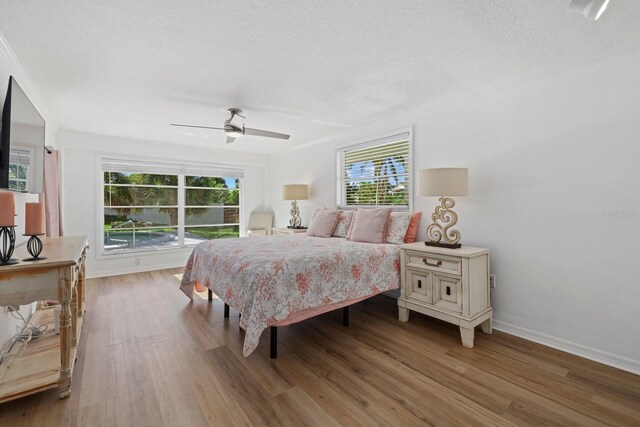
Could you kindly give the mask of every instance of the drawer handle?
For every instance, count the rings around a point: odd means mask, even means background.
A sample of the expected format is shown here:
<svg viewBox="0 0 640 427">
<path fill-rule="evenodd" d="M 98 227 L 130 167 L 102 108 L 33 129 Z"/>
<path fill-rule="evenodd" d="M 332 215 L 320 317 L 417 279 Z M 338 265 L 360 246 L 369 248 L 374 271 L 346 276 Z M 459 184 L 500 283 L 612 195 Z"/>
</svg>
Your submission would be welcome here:
<svg viewBox="0 0 640 427">
<path fill-rule="evenodd" d="M 440 260 L 437 261 L 437 263 L 431 263 L 426 259 L 428 258 L 423 258 L 423 263 L 426 265 L 437 267 L 438 267 L 442 265 L 442 261 Z"/>
<path fill-rule="evenodd" d="M 418 280 L 417 284 L 418 286 L 418 288 L 421 288 L 422 287 L 422 283 L 421 280 Z"/>
<path fill-rule="evenodd" d="M 450 286 L 446 286 L 446 295 L 449 296 L 451 295 L 451 290 Z"/>
</svg>

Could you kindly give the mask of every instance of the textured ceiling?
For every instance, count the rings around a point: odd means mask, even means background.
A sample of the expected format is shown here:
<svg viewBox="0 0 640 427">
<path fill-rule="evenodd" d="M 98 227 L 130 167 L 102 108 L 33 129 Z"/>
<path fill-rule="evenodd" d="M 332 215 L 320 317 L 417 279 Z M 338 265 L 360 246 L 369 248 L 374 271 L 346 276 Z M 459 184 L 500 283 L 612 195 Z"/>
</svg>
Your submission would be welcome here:
<svg viewBox="0 0 640 427">
<path fill-rule="evenodd" d="M 640 43 L 640 0 L 611 0 L 608 10 L 597 23 L 565 11 L 569 0 L 404 0 L 295 1 L 121 0 L 0 0 L 0 29 L 63 128 L 155 140 L 256 152 L 273 152 L 292 145 L 307 143 L 409 110 L 447 96 L 511 79 L 542 69 L 569 64 Z M 219 126 L 227 118 L 226 107 L 243 107 L 247 116 L 247 126 L 292 134 L 289 142 L 247 136 L 226 147 L 223 132 L 173 129 L 167 123 L 178 122 Z"/>
</svg>

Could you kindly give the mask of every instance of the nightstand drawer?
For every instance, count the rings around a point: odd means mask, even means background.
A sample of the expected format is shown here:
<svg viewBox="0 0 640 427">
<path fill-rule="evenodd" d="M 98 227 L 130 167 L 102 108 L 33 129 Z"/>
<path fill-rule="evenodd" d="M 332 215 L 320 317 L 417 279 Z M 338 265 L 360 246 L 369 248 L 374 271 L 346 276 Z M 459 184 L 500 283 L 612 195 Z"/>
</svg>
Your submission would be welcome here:
<svg viewBox="0 0 640 427">
<path fill-rule="evenodd" d="M 460 278 L 447 276 L 446 275 L 432 274 L 432 291 L 433 305 L 449 310 L 456 313 L 462 313 L 462 308 L 461 294 L 462 292 L 462 283 Z"/>
<path fill-rule="evenodd" d="M 431 304 L 432 302 L 432 279 L 433 273 L 424 272 L 406 269 L 406 281 L 407 285 L 406 294 L 407 298 Z"/>
<path fill-rule="evenodd" d="M 407 266 L 410 267 L 424 269 L 458 275 L 461 275 L 461 259 L 452 257 L 414 252 L 408 252 L 407 261 Z"/>
</svg>

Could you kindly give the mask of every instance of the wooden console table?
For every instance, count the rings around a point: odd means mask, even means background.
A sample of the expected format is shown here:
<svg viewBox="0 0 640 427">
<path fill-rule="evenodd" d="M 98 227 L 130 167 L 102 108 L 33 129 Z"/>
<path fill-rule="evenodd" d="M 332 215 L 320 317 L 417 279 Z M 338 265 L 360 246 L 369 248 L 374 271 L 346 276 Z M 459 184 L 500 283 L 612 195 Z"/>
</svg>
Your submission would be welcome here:
<svg viewBox="0 0 640 427">
<path fill-rule="evenodd" d="M 22 354 L 4 361 L 0 368 L 0 403 L 18 398 L 52 388 L 59 387 L 60 398 L 67 398 L 71 392 L 71 377 L 82 326 L 82 319 L 85 309 L 85 262 L 88 245 L 87 236 L 44 238 L 42 255 L 48 259 L 31 262 L 21 262 L 15 265 L 0 266 L 0 306 L 25 305 L 35 301 L 58 300 L 61 304 L 59 337 L 54 331 L 53 308 L 39 308 L 33 314 L 30 323 L 35 326 L 47 324 L 48 328 L 44 335 L 29 342 Z M 15 249 L 14 258 L 21 260 L 29 257 L 25 244 Z"/>
</svg>

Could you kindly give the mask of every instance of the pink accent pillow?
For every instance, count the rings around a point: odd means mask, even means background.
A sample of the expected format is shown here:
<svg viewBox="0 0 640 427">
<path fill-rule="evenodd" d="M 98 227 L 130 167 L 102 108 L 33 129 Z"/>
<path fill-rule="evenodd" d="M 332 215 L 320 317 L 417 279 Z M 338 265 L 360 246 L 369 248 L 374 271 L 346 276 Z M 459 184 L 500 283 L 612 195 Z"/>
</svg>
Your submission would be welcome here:
<svg viewBox="0 0 640 427">
<path fill-rule="evenodd" d="M 421 211 L 416 211 L 418 212 L 414 212 L 411 218 L 404 240 L 405 243 L 413 243 L 415 240 L 417 234 L 420 221 L 422 213 Z"/>
<path fill-rule="evenodd" d="M 353 241 L 375 243 L 383 243 L 385 235 L 385 227 L 391 208 L 378 208 L 376 209 L 357 209 L 350 227 L 350 232 L 347 239 Z"/>
<path fill-rule="evenodd" d="M 325 210 L 329 208 L 324 207 L 322 208 L 316 208 L 313 213 L 309 222 L 308 228 L 309 227 L 311 227 L 311 225 L 313 222 L 318 212 L 322 211 L 320 210 Z"/>
<path fill-rule="evenodd" d="M 321 237 L 331 237 L 339 219 L 340 211 L 336 210 L 320 210 L 314 217 L 313 221 L 307 230 L 306 234 L 310 236 Z"/>
<path fill-rule="evenodd" d="M 399 244 L 403 244 L 410 222 L 412 215 L 410 212 L 390 212 L 385 239 L 386 243 Z"/>
<path fill-rule="evenodd" d="M 342 238 L 346 237 L 350 227 L 355 211 L 348 210 L 346 211 L 340 211 L 339 219 L 335 229 L 331 237 L 342 237 Z"/>
</svg>

